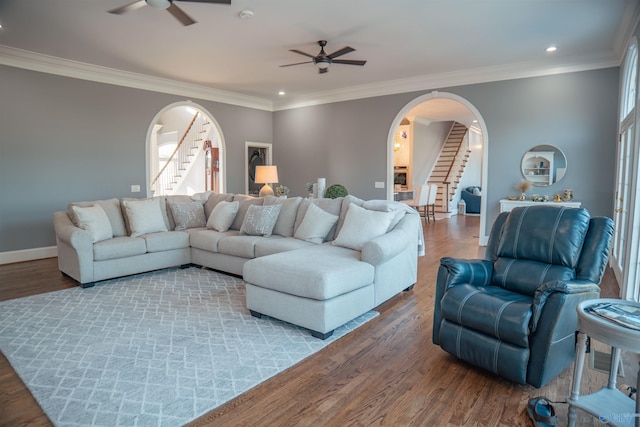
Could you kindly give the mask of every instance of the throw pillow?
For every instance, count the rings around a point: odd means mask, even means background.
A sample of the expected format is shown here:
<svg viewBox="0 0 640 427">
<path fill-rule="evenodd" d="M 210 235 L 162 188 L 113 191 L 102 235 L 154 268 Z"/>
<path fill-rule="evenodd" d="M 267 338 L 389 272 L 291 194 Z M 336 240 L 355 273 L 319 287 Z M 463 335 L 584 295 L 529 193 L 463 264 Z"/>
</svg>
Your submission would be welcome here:
<svg viewBox="0 0 640 427">
<path fill-rule="evenodd" d="M 122 201 L 128 221 L 130 232 L 130 236 L 135 237 L 145 234 L 157 232 L 169 231 L 164 221 L 160 206 L 156 200 L 152 199 L 145 200 L 124 200 Z"/>
<path fill-rule="evenodd" d="M 207 222 L 205 216 L 203 203 L 198 201 L 192 202 L 169 203 L 175 223 L 175 230 L 179 231 L 191 228 L 205 227 Z"/>
<path fill-rule="evenodd" d="M 69 204 L 68 209 L 69 217 L 75 225 L 79 227 L 78 220 L 71 206 L 88 207 L 96 205 L 101 206 L 109 219 L 114 237 L 126 236 L 127 234 L 126 228 L 120 206 L 120 201 L 116 198 L 105 200 L 98 200 L 90 202 L 76 202 Z"/>
<path fill-rule="evenodd" d="M 280 235 L 284 237 L 292 237 L 294 234 L 295 222 L 298 209 L 302 201 L 302 197 L 283 198 L 272 196 L 266 196 L 264 199 L 263 205 L 273 205 L 278 204 L 282 206 L 276 223 L 273 230 L 273 234 Z"/>
<path fill-rule="evenodd" d="M 207 228 L 215 230 L 219 232 L 225 232 L 229 229 L 235 218 L 238 211 L 239 202 L 220 201 L 213 209 L 206 224 Z"/>
<path fill-rule="evenodd" d="M 235 230 L 240 230 L 244 221 L 246 215 L 249 207 L 253 205 L 257 205 L 262 206 L 264 198 L 255 197 L 247 195 L 237 194 L 233 196 L 233 201 L 238 201 L 239 205 L 238 212 L 230 228 L 230 229 Z"/>
<path fill-rule="evenodd" d="M 395 216 L 395 212 L 384 212 L 368 210 L 352 203 L 349 206 L 344 223 L 336 238 L 332 243 L 335 245 L 350 248 L 356 250 L 362 250 L 362 246 L 367 242 L 386 233 L 391 223 Z"/>
<path fill-rule="evenodd" d="M 269 236 L 271 235 L 279 214 L 282 205 L 270 205 L 266 206 L 250 205 L 247 210 L 245 217 L 240 230 L 240 234 L 246 235 Z"/>
<path fill-rule="evenodd" d="M 103 208 L 98 204 L 88 207 L 73 206 L 71 207 L 78 221 L 78 227 L 88 232 L 91 236 L 93 243 L 113 238 L 113 232 L 111 224 L 107 215 Z"/>
<path fill-rule="evenodd" d="M 329 233 L 338 220 L 338 216 L 325 211 L 314 204 L 310 204 L 301 223 L 294 233 L 295 238 L 313 243 L 319 244 L 324 242 L 328 233 Z"/>
<path fill-rule="evenodd" d="M 473 193 L 471 193 L 475 196 L 479 196 L 481 195 L 481 191 L 480 188 L 476 187 L 473 188 Z"/>
</svg>

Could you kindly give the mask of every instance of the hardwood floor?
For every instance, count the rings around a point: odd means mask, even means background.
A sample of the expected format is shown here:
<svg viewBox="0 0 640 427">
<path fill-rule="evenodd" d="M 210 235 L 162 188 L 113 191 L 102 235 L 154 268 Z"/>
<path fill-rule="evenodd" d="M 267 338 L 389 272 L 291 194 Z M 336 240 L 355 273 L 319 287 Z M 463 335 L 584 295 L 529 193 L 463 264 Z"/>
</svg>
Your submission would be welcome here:
<svg viewBox="0 0 640 427">
<path fill-rule="evenodd" d="M 482 251 L 478 246 L 479 216 L 454 216 L 425 226 L 426 256 L 419 258 L 419 279 L 413 291 L 403 293 L 377 308 L 381 315 L 362 327 L 281 374 L 192 422 L 189 426 L 319 426 L 386 426 L 414 425 L 453 426 L 520 426 L 531 425 L 526 413 L 527 400 L 544 394 L 554 401 L 564 401 L 569 393 L 572 369 L 567 370 L 548 385 L 540 389 L 511 383 L 460 361 L 431 343 L 434 287 L 440 257 L 477 258 Z M 77 286 L 73 281 L 62 276 L 57 269 L 56 258 L 0 266 L 0 301 Z M 0 361 L 0 426 L 47 426 L 51 423 L 2 355 Z M 587 369 L 583 378 L 583 393 L 596 391 L 606 383 L 607 374 Z M 602 297 L 617 297 L 619 290 L 612 273 L 608 268 L 602 286 Z M 567 404 L 555 403 L 561 426 L 567 423 Z M 579 426 L 600 425 L 598 421 L 579 412 Z M 627 378 L 618 380 L 633 385 L 635 372 L 626 370 Z"/>
</svg>

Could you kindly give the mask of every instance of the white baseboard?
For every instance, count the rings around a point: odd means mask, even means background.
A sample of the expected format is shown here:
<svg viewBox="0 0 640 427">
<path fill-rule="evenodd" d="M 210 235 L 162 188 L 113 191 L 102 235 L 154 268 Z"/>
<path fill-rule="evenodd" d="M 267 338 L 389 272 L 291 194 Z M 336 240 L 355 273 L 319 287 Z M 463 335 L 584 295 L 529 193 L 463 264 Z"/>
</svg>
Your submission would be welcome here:
<svg viewBox="0 0 640 427">
<path fill-rule="evenodd" d="M 4 252 L 0 252 L 0 265 L 5 264 L 48 258 L 55 257 L 57 256 L 57 246 L 51 246 L 49 247 L 45 247 L 22 250 Z"/>
</svg>

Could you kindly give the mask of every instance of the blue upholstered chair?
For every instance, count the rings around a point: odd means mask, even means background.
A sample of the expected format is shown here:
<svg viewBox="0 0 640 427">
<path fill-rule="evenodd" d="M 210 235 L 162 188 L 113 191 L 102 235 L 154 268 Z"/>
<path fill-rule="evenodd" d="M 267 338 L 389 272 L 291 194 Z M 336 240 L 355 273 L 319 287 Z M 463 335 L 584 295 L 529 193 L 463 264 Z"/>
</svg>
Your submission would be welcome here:
<svg viewBox="0 0 640 427">
<path fill-rule="evenodd" d="M 466 205 L 466 213 L 473 213 L 478 214 L 480 213 L 481 199 L 481 195 L 477 194 L 474 194 L 474 189 L 478 188 L 478 191 L 481 191 L 481 187 L 475 186 L 471 186 L 466 188 L 461 191 L 461 198 L 465 201 Z"/>
<path fill-rule="evenodd" d="M 469 260 L 442 258 L 437 278 L 432 341 L 446 351 L 468 362 L 514 382 L 541 387 L 554 378 L 570 365 L 574 359 L 577 318 L 576 306 L 580 301 L 599 297 L 599 285 L 608 260 L 613 224 L 611 218 L 593 217 L 584 209 L 542 206 L 518 207 L 499 215 L 492 227 L 484 260 Z"/>
</svg>

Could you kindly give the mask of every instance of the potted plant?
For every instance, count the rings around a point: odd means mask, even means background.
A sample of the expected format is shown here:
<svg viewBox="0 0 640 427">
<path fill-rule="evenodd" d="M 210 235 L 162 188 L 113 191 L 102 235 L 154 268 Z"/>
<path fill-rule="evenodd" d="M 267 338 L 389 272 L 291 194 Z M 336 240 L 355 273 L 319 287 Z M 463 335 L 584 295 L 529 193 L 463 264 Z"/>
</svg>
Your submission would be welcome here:
<svg viewBox="0 0 640 427">
<path fill-rule="evenodd" d="M 343 185 L 339 184 L 333 184 L 325 190 L 325 198 L 329 198 L 334 199 L 340 197 L 344 197 L 348 195 L 348 191 Z"/>
</svg>

